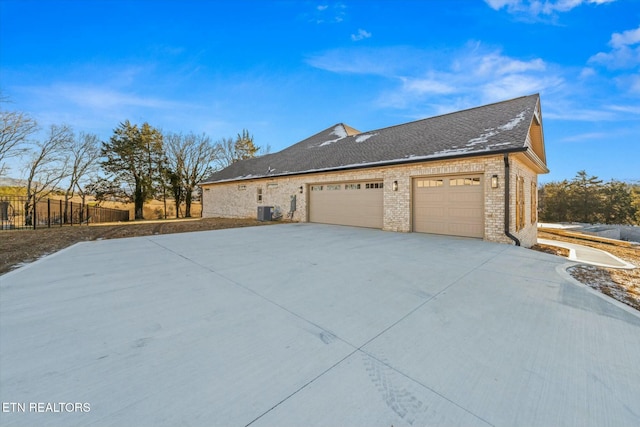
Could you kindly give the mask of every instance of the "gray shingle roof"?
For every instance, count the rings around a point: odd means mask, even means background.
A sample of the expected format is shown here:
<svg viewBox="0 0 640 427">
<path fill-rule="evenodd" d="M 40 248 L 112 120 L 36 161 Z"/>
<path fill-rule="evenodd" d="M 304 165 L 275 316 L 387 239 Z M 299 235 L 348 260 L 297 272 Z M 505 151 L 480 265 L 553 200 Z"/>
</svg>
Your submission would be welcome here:
<svg viewBox="0 0 640 427">
<path fill-rule="evenodd" d="M 308 173 L 319 171 L 339 170 L 440 159 L 508 152 L 525 151 L 527 136 L 539 98 L 538 94 L 527 96 L 381 129 L 361 133 L 343 123 L 333 126 L 279 152 L 237 162 L 222 170 L 215 172 L 201 183 L 209 183 Z"/>
</svg>

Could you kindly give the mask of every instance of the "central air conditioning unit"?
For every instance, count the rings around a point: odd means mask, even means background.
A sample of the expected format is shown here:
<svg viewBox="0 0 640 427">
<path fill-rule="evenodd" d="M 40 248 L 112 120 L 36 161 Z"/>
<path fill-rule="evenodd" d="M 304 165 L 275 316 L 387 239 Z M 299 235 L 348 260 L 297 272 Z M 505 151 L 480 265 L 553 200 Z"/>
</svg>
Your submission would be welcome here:
<svg viewBox="0 0 640 427">
<path fill-rule="evenodd" d="M 257 220 L 260 221 L 272 221 L 273 206 L 260 206 L 258 207 L 257 216 Z"/>
</svg>

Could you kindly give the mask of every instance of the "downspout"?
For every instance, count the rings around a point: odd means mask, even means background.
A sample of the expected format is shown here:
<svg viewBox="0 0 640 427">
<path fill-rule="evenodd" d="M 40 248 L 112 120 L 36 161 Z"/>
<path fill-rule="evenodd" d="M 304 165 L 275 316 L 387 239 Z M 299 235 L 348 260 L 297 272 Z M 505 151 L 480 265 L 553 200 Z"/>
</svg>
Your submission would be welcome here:
<svg viewBox="0 0 640 427">
<path fill-rule="evenodd" d="M 504 208 L 505 212 L 504 223 L 504 229 L 505 235 L 514 241 L 516 246 L 521 246 L 519 239 L 510 233 L 509 228 L 510 230 L 510 167 L 509 162 L 508 153 L 504 153 L 505 177 L 505 192 L 504 196 L 505 204 Z"/>
</svg>

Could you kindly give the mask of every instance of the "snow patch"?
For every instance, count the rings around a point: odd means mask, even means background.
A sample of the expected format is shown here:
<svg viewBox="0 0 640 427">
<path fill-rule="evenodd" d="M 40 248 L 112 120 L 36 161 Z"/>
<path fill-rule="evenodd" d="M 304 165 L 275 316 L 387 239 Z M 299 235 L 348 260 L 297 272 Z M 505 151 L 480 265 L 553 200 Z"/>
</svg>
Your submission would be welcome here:
<svg viewBox="0 0 640 427">
<path fill-rule="evenodd" d="M 488 139 L 498 134 L 498 132 L 494 130 L 496 128 L 493 128 L 489 129 L 485 129 L 486 133 L 481 134 L 479 137 L 470 139 L 467 144 L 467 147 L 472 147 L 475 145 L 488 142 Z"/>
<path fill-rule="evenodd" d="M 338 137 L 338 139 L 345 138 L 347 135 L 347 133 L 343 126 L 339 125 L 337 125 L 331 133 L 333 135 L 339 136 Z"/>
<path fill-rule="evenodd" d="M 338 137 L 338 138 L 331 140 L 326 141 L 322 143 L 319 145 L 320 147 L 327 146 L 335 142 L 348 136 L 346 131 L 342 125 L 336 125 L 330 135 L 334 135 Z"/>
<path fill-rule="evenodd" d="M 500 130 L 511 130 L 515 128 L 523 119 L 524 121 L 525 114 L 524 110 L 523 112 L 519 113 L 516 117 L 509 122 L 499 127 Z"/>
<path fill-rule="evenodd" d="M 490 138 L 500 133 L 500 131 L 506 131 L 514 129 L 525 117 L 525 112 L 523 111 L 514 118 L 505 124 L 501 125 L 496 128 L 492 128 L 484 129 L 485 134 L 484 132 L 478 137 L 470 139 L 467 143 L 467 147 L 471 147 L 475 145 L 488 142 Z M 494 144 L 494 146 L 501 145 L 507 145 L 504 143 L 502 144 Z"/>
<path fill-rule="evenodd" d="M 363 134 L 356 137 L 355 141 L 356 143 L 360 143 L 365 141 L 370 138 L 378 134 L 376 133 L 372 134 Z"/>
</svg>

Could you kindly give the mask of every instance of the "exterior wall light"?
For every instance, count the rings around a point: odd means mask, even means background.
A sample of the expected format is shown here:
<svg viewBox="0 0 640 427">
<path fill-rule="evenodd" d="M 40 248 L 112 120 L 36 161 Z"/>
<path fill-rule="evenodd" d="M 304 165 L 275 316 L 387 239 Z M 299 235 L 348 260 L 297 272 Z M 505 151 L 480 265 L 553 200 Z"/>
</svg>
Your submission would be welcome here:
<svg viewBox="0 0 640 427">
<path fill-rule="evenodd" d="M 491 178 L 491 188 L 496 189 L 494 188 L 498 188 L 498 175 L 494 174 Z"/>
<path fill-rule="evenodd" d="M 393 181 L 392 188 L 393 191 L 398 191 L 398 181 Z"/>
</svg>

